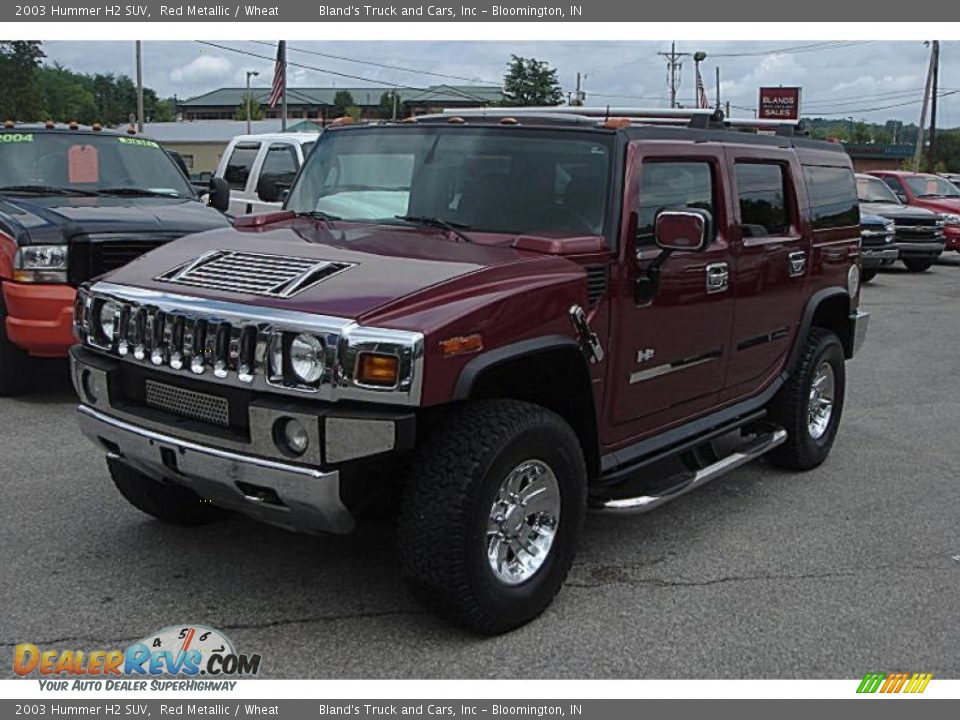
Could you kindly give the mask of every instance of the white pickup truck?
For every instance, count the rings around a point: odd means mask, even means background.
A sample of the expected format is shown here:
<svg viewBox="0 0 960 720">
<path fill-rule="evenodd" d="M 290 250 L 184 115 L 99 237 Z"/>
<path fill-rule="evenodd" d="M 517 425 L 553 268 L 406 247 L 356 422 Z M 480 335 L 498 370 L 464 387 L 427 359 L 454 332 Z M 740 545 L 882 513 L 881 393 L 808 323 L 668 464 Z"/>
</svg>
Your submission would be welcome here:
<svg viewBox="0 0 960 720">
<path fill-rule="evenodd" d="M 232 139 L 220 160 L 215 176 L 224 180 L 230 186 L 230 200 L 228 213 L 235 216 L 269 211 L 282 205 L 284 191 L 290 187 L 296 174 L 318 138 L 318 133 L 272 133 L 256 135 L 241 135 Z"/>
</svg>

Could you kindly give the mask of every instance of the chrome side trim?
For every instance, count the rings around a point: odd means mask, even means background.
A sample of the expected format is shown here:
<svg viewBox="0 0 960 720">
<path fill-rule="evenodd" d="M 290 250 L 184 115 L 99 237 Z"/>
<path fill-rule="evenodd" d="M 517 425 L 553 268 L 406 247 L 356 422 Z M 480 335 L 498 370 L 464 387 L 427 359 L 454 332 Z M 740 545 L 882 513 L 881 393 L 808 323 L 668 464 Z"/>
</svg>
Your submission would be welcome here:
<svg viewBox="0 0 960 720">
<path fill-rule="evenodd" d="M 716 350 L 703 355 L 692 358 L 679 360 L 663 364 L 650 368 L 632 373 L 629 379 L 630 384 L 647 381 L 664 375 L 698 366 L 722 357 L 722 350 Z"/>
<path fill-rule="evenodd" d="M 775 236 L 747 237 L 743 239 L 742 244 L 745 247 L 757 247 L 769 245 L 775 245 L 791 243 L 795 243 L 802 240 L 802 236 L 798 235 L 777 235 Z"/>
<path fill-rule="evenodd" d="M 757 458 L 786 441 L 788 432 L 778 428 L 766 436 L 759 439 L 751 445 L 724 458 L 698 471 L 690 481 L 683 485 L 662 495 L 646 495 L 632 498 L 614 499 L 602 502 L 599 509 L 610 512 L 639 514 L 652 510 L 703 485 L 720 476 Z"/>
</svg>

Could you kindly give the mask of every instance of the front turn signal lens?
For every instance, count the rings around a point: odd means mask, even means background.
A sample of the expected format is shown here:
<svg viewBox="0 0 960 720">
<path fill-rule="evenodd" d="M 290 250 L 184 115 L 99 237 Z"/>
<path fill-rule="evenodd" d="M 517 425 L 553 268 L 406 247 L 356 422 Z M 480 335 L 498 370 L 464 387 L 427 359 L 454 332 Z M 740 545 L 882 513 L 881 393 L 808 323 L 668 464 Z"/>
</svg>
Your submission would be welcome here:
<svg viewBox="0 0 960 720">
<path fill-rule="evenodd" d="M 470 335 L 453 337 L 440 341 L 439 346 L 444 356 L 448 357 L 470 353 L 479 351 L 483 349 L 483 340 L 481 334 L 475 333 Z"/>
<path fill-rule="evenodd" d="M 397 385 L 399 374 L 399 360 L 398 356 L 375 353 L 361 353 L 358 360 L 357 381 L 362 384 L 384 387 L 393 387 Z"/>
</svg>

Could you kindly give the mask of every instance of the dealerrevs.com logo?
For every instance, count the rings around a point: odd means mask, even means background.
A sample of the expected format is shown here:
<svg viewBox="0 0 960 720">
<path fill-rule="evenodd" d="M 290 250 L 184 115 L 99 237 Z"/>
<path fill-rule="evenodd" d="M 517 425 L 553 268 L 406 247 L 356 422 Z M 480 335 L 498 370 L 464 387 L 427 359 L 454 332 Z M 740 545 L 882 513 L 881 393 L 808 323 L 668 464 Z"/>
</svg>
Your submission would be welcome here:
<svg viewBox="0 0 960 720">
<path fill-rule="evenodd" d="M 145 690 L 150 680 L 150 689 L 206 690 L 232 689 L 236 682 L 223 682 L 224 678 L 249 677 L 256 676 L 260 667 L 261 655 L 238 653 L 230 639 L 218 630 L 200 625 L 169 626 L 124 648 L 106 648 L 87 650 L 43 648 L 31 643 L 20 643 L 14 649 L 14 672 L 19 676 L 38 675 L 46 689 Z M 186 677 L 197 682 L 171 684 L 167 681 L 159 681 L 161 677 Z M 196 681 L 202 675 L 205 681 Z"/>
</svg>

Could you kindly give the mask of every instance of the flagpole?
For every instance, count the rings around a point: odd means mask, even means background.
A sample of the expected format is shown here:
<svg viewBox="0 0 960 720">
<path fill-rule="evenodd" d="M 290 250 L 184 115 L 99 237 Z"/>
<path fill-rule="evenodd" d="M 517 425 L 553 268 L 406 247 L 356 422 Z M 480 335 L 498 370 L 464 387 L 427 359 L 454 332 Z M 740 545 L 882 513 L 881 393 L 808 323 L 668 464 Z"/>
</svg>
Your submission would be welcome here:
<svg viewBox="0 0 960 720">
<path fill-rule="evenodd" d="M 283 68 L 282 83 L 282 96 L 281 131 L 286 133 L 288 116 L 287 95 L 287 70 L 286 47 L 286 41 L 281 40 L 279 43 L 279 56 L 281 60 Z"/>
</svg>

